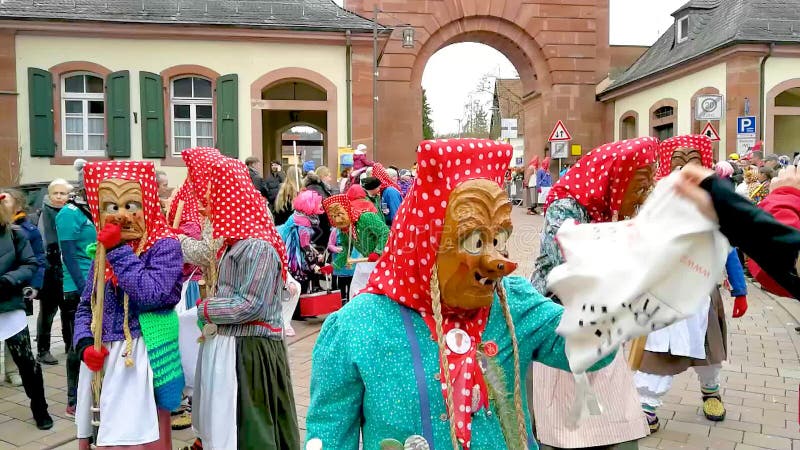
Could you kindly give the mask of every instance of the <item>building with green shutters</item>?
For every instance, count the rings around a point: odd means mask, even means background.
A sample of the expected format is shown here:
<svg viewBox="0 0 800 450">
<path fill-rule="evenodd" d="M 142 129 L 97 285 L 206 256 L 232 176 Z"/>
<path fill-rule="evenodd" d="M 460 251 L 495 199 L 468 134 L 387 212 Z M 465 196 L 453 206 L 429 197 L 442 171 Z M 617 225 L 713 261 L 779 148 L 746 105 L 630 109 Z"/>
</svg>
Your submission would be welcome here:
<svg viewBox="0 0 800 450">
<path fill-rule="evenodd" d="M 215 146 L 228 155 L 243 159 L 251 155 L 267 162 L 276 159 L 290 162 L 291 140 L 300 126 L 314 128 L 323 139 L 313 142 L 298 142 L 299 147 L 317 150 L 305 156 L 323 164 L 336 164 L 339 147 L 352 144 L 353 102 L 364 106 L 359 114 L 369 123 L 371 111 L 371 90 L 353 91 L 353 81 L 370 86 L 374 27 L 373 22 L 336 6 L 331 0 L 119 0 L 6 0 L 0 4 L 0 185 L 46 181 L 57 177 L 74 178 L 74 159 L 154 159 L 175 181 L 184 178 L 180 150 L 196 146 Z M 389 30 L 380 25 L 377 36 L 383 43 Z"/>
</svg>

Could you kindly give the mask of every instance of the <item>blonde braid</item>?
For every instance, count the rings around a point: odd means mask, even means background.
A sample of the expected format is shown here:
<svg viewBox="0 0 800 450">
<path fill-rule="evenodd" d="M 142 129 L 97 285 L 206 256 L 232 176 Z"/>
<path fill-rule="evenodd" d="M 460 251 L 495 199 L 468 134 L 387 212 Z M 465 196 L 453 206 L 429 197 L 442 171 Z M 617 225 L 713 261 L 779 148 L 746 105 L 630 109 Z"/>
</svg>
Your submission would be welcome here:
<svg viewBox="0 0 800 450">
<path fill-rule="evenodd" d="M 505 320 L 511 336 L 514 360 L 514 401 L 521 443 L 521 448 L 527 449 L 527 431 L 526 422 L 523 409 L 521 393 L 520 357 L 517 339 L 513 322 L 504 287 L 501 280 L 496 285 L 497 294 L 502 307 Z"/>
<path fill-rule="evenodd" d="M 125 363 L 126 367 L 131 367 L 135 364 L 132 358 L 132 349 L 133 345 L 132 341 L 132 337 L 129 324 L 129 298 L 128 293 L 124 295 L 123 303 L 124 313 L 123 330 L 125 338 Z"/>
<path fill-rule="evenodd" d="M 441 308 L 441 297 L 439 288 L 438 267 L 435 263 L 432 270 L 430 283 L 432 308 L 435 322 L 439 355 L 444 374 L 444 380 L 446 387 L 446 411 L 448 416 L 451 440 L 453 445 L 453 450 L 459 450 L 460 448 L 456 433 L 455 416 L 455 410 L 453 398 L 453 390 L 451 380 L 449 365 L 446 355 L 446 349 L 445 336 L 443 330 L 443 318 Z"/>
</svg>

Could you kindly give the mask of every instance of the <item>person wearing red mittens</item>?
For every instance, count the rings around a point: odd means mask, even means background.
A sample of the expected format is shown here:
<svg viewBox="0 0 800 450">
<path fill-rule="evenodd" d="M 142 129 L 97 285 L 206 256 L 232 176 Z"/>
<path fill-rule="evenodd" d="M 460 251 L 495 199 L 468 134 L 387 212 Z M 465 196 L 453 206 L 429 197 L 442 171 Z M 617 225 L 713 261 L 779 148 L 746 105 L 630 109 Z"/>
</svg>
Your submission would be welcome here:
<svg viewBox="0 0 800 450">
<path fill-rule="evenodd" d="M 178 319 L 173 307 L 180 301 L 182 261 L 180 243 L 166 223 L 160 209 L 154 163 L 139 161 L 88 162 L 84 169 L 86 197 L 97 232 L 97 242 L 106 250 L 105 273 L 96 273 L 98 262 L 93 263 L 84 289 L 75 316 L 74 351 L 82 358 L 77 393 L 76 423 L 80 449 L 89 449 L 89 438 L 96 432 L 95 448 L 122 447 L 163 450 L 171 448 L 170 411 L 180 405 L 184 384 L 178 341 Z M 101 371 L 102 378 L 99 399 L 93 396 L 92 383 L 96 373 Z M 95 431 L 91 408 L 96 404 L 100 411 L 100 422 Z M 102 315 L 101 335 L 95 335 L 92 326 Z M 95 305 L 99 288 L 104 290 L 103 305 Z M 94 347 L 98 339 L 102 345 Z"/>
<path fill-rule="evenodd" d="M 704 308 L 692 317 L 650 334 L 647 338 L 640 366 L 634 377 L 644 412 L 652 432 L 660 428 L 656 410 L 662 404 L 661 398 L 671 389 L 673 377 L 691 368 L 695 370 L 700 381 L 704 415 L 711 421 L 724 421 L 726 411 L 721 397 L 720 378 L 721 363 L 727 358 L 726 318 L 720 289 L 715 288 L 710 294 Z M 710 169 L 713 165 L 713 155 L 711 141 L 704 135 L 690 135 L 671 138 L 660 144 L 658 153 L 659 165 L 656 179 L 664 178 L 672 172 L 691 165 L 700 166 Z M 732 295 L 734 299 L 733 318 L 741 317 L 747 310 L 747 289 L 742 267 L 735 249 L 727 257 L 726 268 Z"/>
<path fill-rule="evenodd" d="M 371 272 L 383 251 L 389 236 L 389 228 L 382 217 L 371 203 L 363 198 L 367 195 L 359 184 L 350 187 L 346 195 L 338 194 L 324 200 L 323 205 L 331 224 L 341 232 L 341 247 L 345 250 L 334 256 L 333 266 L 337 268 L 346 268 L 351 251 L 353 247 L 362 255 L 367 255 L 367 262 L 359 262 L 355 268 L 349 291 L 350 298 L 352 298 L 365 288 Z"/>
</svg>

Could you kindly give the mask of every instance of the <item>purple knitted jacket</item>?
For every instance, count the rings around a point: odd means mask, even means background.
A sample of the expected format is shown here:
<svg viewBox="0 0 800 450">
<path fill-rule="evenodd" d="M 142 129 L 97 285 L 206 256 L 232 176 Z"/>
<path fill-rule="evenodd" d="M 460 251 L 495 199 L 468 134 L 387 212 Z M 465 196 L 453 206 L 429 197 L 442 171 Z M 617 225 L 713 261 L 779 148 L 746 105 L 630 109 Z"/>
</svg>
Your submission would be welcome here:
<svg viewBox="0 0 800 450">
<path fill-rule="evenodd" d="M 138 316 L 139 312 L 170 310 L 179 302 L 181 293 L 181 276 L 183 265 L 180 243 L 175 239 L 160 239 L 151 248 L 137 257 L 129 245 L 122 245 L 107 253 L 107 261 L 111 265 L 118 280 L 118 284 L 115 288 L 110 282 L 106 282 L 103 323 L 103 342 L 124 341 L 123 323 L 124 319 L 123 298 L 125 292 L 129 295 L 129 325 L 132 336 L 136 338 L 142 336 Z M 90 298 L 92 285 L 90 276 L 75 315 L 75 330 L 73 343 L 78 347 L 79 340 L 92 337 L 90 326 L 92 318 Z M 94 274 L 93 265 L 88 274 Z"/>
</svg>

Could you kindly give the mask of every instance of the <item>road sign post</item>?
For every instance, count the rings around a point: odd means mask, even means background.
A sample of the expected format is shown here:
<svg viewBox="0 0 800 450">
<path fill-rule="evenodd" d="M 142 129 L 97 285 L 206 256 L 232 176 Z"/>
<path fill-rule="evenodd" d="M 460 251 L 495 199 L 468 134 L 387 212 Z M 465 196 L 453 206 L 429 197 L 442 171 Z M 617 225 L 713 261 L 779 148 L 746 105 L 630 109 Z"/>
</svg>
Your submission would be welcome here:
<svg viewBox="0 0 800 450">
<path fill-rule="evenodd" d="M 569 141 L 557 141 L 551 142 L 550 153 L 552 158 L 563 159 L 569 157 Z"/>
<path fill-rule="evenodd" d="M 744 116 L 737 118 L 737 136 L 750 137 L 756 137 L 756 126 L 757 122 L 755 116 Z"/>
<path fill-rule="evenodd" d="M 721 140 L 721 139 L 718 133 L 711 123 L 712 122 L 707 122 L 707 123 L 703 130 L 701 134 L 705 135 L 713 142 L 717 142 Z"/>
<path fill-rule="evenodd" d="M 571 141 L 572 137 L 562 121 L 558 120 L 555 126 L 552 131 L 548 140 L 551 142 Z"/>
<path fill-rule="evenodd" d="M 736 143 L 737 153 L 741 155 L 747 154 L 753 146 L 755 146 L 757 139 L 757 116 L 741 116 L 737 118 L 737 139 Z"/>
</svg>

